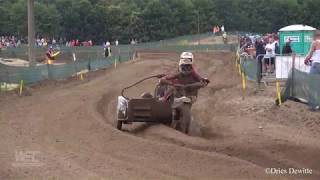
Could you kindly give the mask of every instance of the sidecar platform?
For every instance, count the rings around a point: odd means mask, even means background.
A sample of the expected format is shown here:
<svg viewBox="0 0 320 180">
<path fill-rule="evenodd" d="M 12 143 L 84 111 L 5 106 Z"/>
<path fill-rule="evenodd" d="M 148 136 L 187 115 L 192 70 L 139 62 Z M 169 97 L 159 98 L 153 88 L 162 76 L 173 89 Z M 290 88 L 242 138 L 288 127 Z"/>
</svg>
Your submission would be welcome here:
<svg viewBox="0 0 320 180">
<path fill-rule="evenodd" d="M 157 123 L 161 123 L 170 124 L 172 119 L 172 111 L 171 106 L 169 103 L 160 101 L 156 98 L 139 98 L 137 99 L 131 99 L 126 102 L 126 108 L 121 111 L 120 112 L 118 108 L 118 113 L 117 124 L 116 122 L 117 129 L 121 130 L 122 126 L 122 124 L 129 124 L 133 122 L 140 122 Z M 118 104 L 120 103 L 119 101 Z"/>
</svg>

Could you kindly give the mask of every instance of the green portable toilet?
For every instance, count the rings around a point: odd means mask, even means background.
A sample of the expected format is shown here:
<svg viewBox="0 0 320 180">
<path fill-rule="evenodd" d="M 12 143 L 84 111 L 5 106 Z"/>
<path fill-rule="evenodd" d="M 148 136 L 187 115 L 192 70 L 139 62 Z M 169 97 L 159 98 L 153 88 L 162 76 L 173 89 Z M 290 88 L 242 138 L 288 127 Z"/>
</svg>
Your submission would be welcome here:
<svg viewBox="0 0 320 180">
<path fill-rule="evenodd" d="M 312 41 L 314 33 L 316 29 L 310 26 L 304 25 L 290 25 L 279 30 L 280 36 L 280 51 L 282 55 L 282 50 L 287 40 L 291 39 L 291 46 L 293 50 L 296 54 L 302 55 L 304 56 L 308 54 Z"/>
</svg>

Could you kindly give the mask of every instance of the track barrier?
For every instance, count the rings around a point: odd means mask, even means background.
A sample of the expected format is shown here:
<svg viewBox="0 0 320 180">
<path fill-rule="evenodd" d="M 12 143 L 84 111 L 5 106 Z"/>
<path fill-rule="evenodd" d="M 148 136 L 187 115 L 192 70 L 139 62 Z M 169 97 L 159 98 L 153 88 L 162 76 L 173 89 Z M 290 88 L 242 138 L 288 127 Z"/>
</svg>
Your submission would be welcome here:
<svg viewBox="0 0 320 180">
<path fill-rule="evenodd" d="M 275 67 L 274 72 L 270 73 L 265 71 L 264 65 L 267 64 L 265 60 L 265 55 L 258 55 L 256 58 L 244 53 L 242 55 L 240 49 L 237 52 L 240 60 L 240 64 L 236 59 L 236 67 L 240 66 L 239 71 L 241 75 L 242 80 L 244 75 L 246 79 L 255 82 L 259 85 L 262 82 L 275 83 L 276 93 L 276 104 L 280 105 L 287 100 L 292 100 L 301 102 L 309 104 L 312 107 L 316 107 L 320 106 L 320 82 L 320 74 L 309 74 L 310 70 L 310 66 L 304 64 L 305 57 L 301 55 L 291 54 L 293 55 L 275 55 Z M 245 95 L 244 81 L 243 84 L 243 95 Z M 281 90 L 281 82 L 284 82 L 284 86 Z"/>
<path fill-rule="evenodd" d="M 127 45 L 111 46 L 112 56 L 108 57 L 104 57 L 104 50 L 102 46 L 90 47 L 76 47 L 72 48 L 68 47 L 62 47 L 58 50 L 62 53 L 55 58 L 55 63 L 51 65 L 43 63 L 39 63 L 35 66 L 30 66 L 26 65 L 22 66 L 11 66 L 1 63 L 0 64 L 0 82 L 7 84 L 20 84 L 22 79 L 24 85 L 31 85 L 43 80 L 63 80 L 75 76 L 79 76 L 80 80 L 84 80 L 84 72 L 95 71 L 112 67 L 113 65 L 116 69 L 120 63 L 136 59 L 138 54 L 137 51 L 146 50 L 161 50 L 180 53 L 184 51 L 199 51 L 220 50 L 235 51 L 237 44 L 212 44 L 204 45 L 202 44 L 198 45 L 197 43 L 189 45 L 184 43 L 182 44 L 178 44 L 185 38 L 189 38 L 184 42 L 192 42 L 198 38 L 210 37 L 211 34 L 205 34 L 200 36 L 190 36 L 175 38 L 175 39 L 158 42 L 145 43 L 133 45 Z M 27 59 L 27 48 L 17 48 L 15 49 L 11 49 L 1 50 L 0 57 L 4 59 Z M 46 49 L 42 48 L 37 48 L 35 53 L 36 55 L 36 60 L 42 62 L 45 60 L 45 55 Z"/>
<path fill-rule="evenodd" d="M 23 91 L 24 81 L 22 79 L 20 82 L 20 86 L 19 95 L 21 96 Z"/>
</svg>

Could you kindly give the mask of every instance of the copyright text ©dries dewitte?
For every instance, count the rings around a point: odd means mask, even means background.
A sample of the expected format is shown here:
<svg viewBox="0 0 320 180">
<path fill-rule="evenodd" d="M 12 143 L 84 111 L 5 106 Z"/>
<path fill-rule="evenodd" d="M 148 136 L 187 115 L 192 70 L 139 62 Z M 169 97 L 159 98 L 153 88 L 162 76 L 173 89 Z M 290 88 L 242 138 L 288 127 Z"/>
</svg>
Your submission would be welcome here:
<svg viewBox="0 0 320 180">
<path fill-rule="evenodd" d="M 312 169 L 306 168 L 285 168 L 287 169 L 281 168 L 266 168 L 265 171 L 266 174 L 273 175 L 312 175 Z"/>
</svg>

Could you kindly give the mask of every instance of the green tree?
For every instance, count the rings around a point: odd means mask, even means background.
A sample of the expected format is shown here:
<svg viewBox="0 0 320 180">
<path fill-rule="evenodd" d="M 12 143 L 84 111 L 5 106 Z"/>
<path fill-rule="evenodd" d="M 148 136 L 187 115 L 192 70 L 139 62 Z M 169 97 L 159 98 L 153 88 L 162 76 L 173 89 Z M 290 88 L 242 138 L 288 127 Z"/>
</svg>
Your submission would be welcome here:
<svg viewBox="0 0 320 180">
<path fill-rule="evenodd" d="M 67 39 L 92 40 L 99 43 L 103 41 L 119 39 L 120 41 L 127 42 L 131 38 L 135 38 L 146 41 L 158 40 L 186 34 L 194 34 L 198 32 L 198 24 L 200 32 L 209 32 L 214 25 L 225 25 L 227 31 L 271 32 L 275 32 L 282 27 L 292 24 L 307 24 L 316 27 L 320 27 L 320 15 L 317 8 L 320 6 L 320 0 L 206 0 L 35 0 L 35 11 L 36 33 L 42 36 L 51 37 L 56 36 L 68 38 Z M 0 3 L 0 35 L 12 35 L 27 36 L 27 7 L 26 0 L 2 0 Z"/>
</svg>

